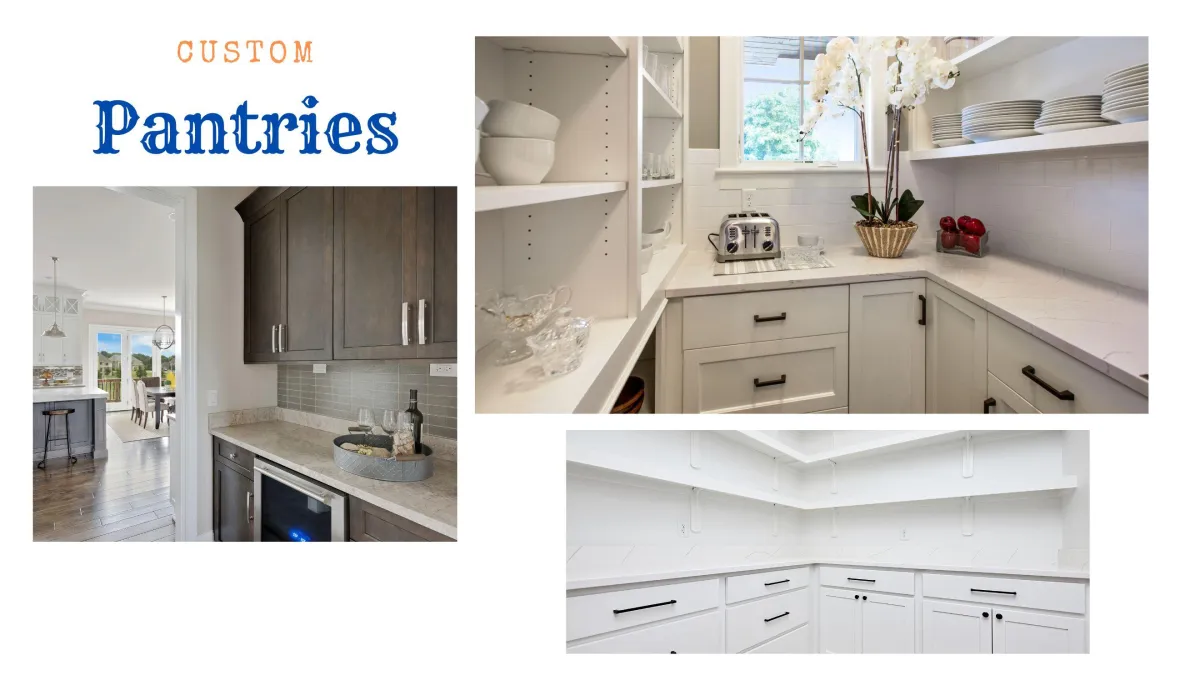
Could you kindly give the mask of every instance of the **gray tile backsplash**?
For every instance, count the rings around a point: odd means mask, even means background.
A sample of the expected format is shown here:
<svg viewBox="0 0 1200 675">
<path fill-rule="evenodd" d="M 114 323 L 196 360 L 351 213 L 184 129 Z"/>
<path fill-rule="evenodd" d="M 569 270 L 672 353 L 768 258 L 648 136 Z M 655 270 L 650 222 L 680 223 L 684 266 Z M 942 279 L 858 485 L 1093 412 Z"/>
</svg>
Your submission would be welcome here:
<svg viewBox="0 0 1200 675">
<path fill-rule="evenodd" d="M 408 407 L 408 393 L 410 389 L 418 389 L 418 403 L 425 420 L 425 432 L 431 435 L 457 439 L 457 377 L 430 377 L 428 361 L 417 364 L 400 361 L 356 361 L 343 363 L 327 363 L 327 373 L 315 374 L 311 364 L 279 364 L 278 369 L 278 407 L 355 421 L 360 407 L 369 407 L 375 412 L 377 423 L 381 418 L 381 410 L 389 408 L 401 411 Z"/>
</svg>

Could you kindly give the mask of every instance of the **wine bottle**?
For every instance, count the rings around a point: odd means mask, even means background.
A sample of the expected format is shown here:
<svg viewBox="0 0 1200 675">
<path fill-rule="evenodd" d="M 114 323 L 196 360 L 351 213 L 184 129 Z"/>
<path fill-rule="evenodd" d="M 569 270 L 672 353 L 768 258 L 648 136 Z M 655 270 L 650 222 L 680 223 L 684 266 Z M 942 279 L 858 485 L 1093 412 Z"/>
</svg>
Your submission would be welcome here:
<svg viewBox="0 0 1200 675">
<path fill-rule="evenodd" d="M 423 421 L 423 415 L 418 408 L 417 397 L 418 391 L 413 388 L 410 392 L 410 399 L 409 406 L 405 413 L 412 432 L 414 444 L 414 452 L 418 454 L 422 453 L 422 441 L 421 436 Z"/>
</svg>

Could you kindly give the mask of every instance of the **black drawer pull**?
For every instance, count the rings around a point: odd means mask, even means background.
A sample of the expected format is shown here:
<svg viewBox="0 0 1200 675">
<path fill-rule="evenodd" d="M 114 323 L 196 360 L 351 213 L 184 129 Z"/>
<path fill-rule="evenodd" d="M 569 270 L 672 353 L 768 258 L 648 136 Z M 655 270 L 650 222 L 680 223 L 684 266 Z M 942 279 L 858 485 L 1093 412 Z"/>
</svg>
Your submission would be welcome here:
<svg viewBox="0 0 1200 675">
<path fill-rule="evenodd" d="M 925 295 L 918 295 L 921 305 L 921 317 L 918 321 L 918 325 L 926 325 L 926 306 L 927 304 Z"/>
<path fill-rule="evenodd" d="M 676 600 L 669 601 L 626 609 L 613 610 L 613 614 L 619 614 L 636 611 L 663 606 L 676 604 Z"/>
<path fill-rule="evenodd" d="M 786 320 L 786 311 L 775 316 L 766 316 L 754 315 L 754 322 L 757 323 L 780 321 Z"/>
<path fill-rule="evenodd" d="M 996 406 L 996 402 L 995 398 L 990 397 L 984 400 L 983 407 L 983 414 L 990 414 L 990 409 Z"/>
<path fill-rule="evenodd" d="M 973 592 L 985 593 L 996 594 L 1002 594 L 1016 596 L 1018 592 L 1008 591 L 999 591 L 983 589 L 979 589 L 971 588 L 970 591 Z"/>
<path fill-rule="evenodd" d="M 1070 390 L 1057 390 L 1048 383 L 1036 376 L 1036 371 L 1033 366 L 1028 365 L 1022 368 L 1022 374 L 1033 381 L 1044 389 L 1052 394 L 1059 400 L 1073 401 L 1075 396 Z"/>
<path fill-rule="evenodd" d="M 786 579 L 780 581 L 764 583 L 764 586 L 771 586 L 789 582 L 790 580 L 791 579 Z"/>
<path fill-rule="evenodd" d="M 870 583 L 874 583 L 877 581 L 875 580 L 859 578 L 847 578 L 848 581 L 853 581 Z"/>
<path fill-rule="evenodd" d="M 778 385 L 786 383 L 786 373 L 775 380 L 760 381 L 760 378 L 754 378 L 753 382 L 756 388 Z"/>
<path fill-rule="evenodd" d="M 784 612 L 784 613 L 771 618 L 765 619 L 764 622 L 770 622 L 783 617 L 787 616 L 791 613 L 789 612 Z"/>
</svg>

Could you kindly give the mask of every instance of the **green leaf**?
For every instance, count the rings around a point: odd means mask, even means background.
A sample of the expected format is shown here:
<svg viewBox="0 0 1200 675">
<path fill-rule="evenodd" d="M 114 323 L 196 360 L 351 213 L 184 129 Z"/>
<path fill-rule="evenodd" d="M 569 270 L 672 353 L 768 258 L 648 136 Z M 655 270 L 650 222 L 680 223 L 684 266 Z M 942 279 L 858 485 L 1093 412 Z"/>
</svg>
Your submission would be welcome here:
<svg viewBox="0 0 1200 675">
<path fill-rule="evenodd" d="M 868 194 L 865 193 L 860 195 L 852 195 L 851 198 L 854 208 L 868 220 L 879 218 L 881 214 L 881 205 L 875 197 L 870 195 L 870 206 L 868 209 Z"/>
<path fill-rule="evenodd" d="M 923 200 L 918 200 L 914 198 L 910 190 L 906 189 L 899 199 L 897 205 L 897 220 L 903 222 L 907 222 L 911 220 L 924 203 Z"/>
</svg>

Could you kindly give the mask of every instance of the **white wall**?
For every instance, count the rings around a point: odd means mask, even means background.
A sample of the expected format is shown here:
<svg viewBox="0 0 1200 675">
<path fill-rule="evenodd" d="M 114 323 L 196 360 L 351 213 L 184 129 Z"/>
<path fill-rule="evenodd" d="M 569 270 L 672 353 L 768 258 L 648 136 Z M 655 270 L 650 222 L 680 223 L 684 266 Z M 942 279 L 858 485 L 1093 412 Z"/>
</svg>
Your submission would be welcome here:
<svg viewBox="0 0 1200 675">
<path fill-rule="evenodd" d="M 83 322 L 86 327 L 98 325 L 155 329 L 163 323 L 163 316 L 159 314 L 153 314 L 94 309 L 89 308 L 85 301 L 83 311 Z M 173 324 L 173 316 L 168 313 L 167 318 Z"/>
</svg>

